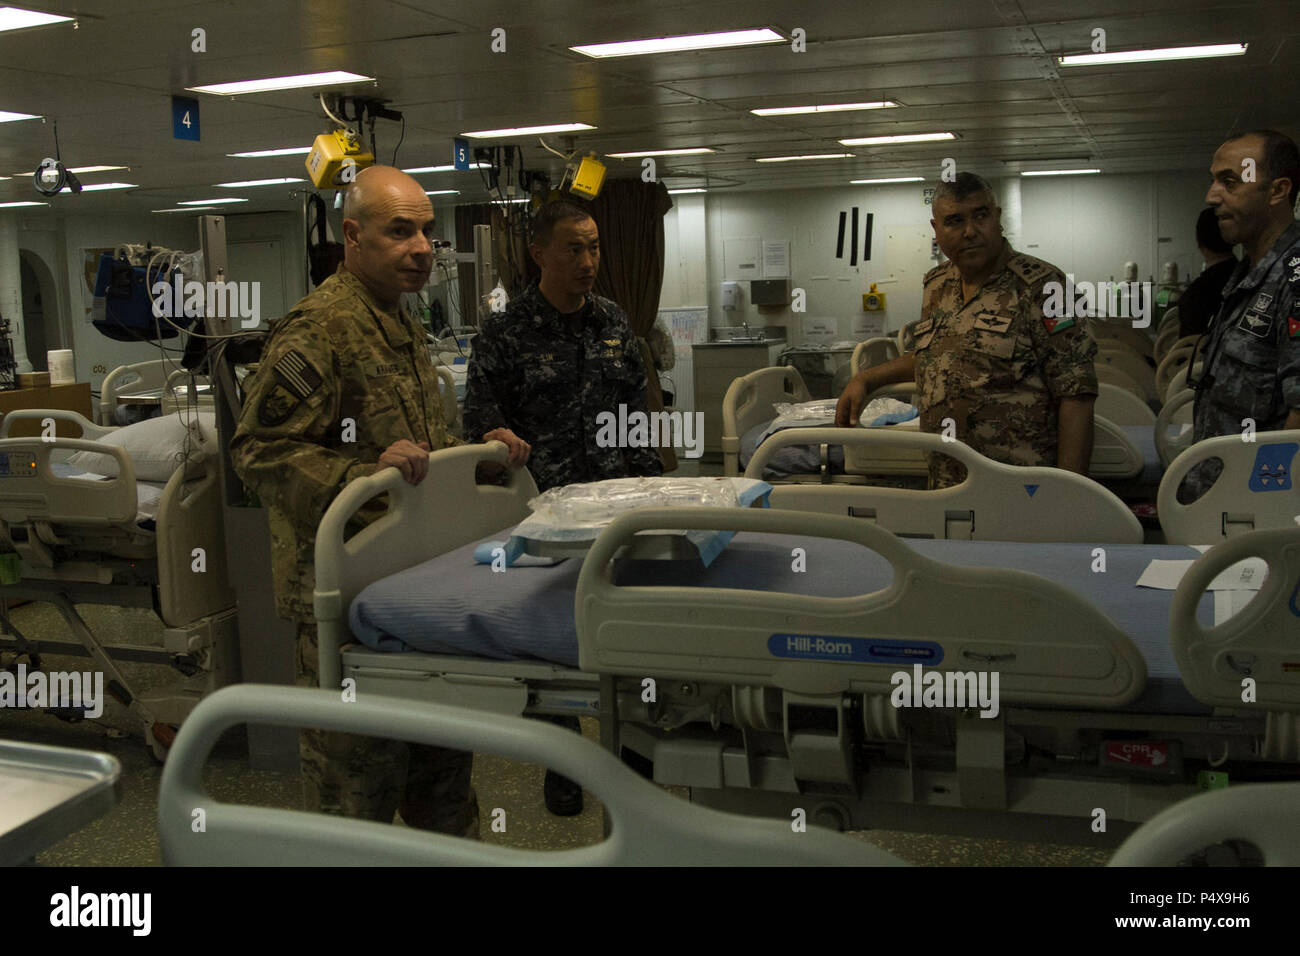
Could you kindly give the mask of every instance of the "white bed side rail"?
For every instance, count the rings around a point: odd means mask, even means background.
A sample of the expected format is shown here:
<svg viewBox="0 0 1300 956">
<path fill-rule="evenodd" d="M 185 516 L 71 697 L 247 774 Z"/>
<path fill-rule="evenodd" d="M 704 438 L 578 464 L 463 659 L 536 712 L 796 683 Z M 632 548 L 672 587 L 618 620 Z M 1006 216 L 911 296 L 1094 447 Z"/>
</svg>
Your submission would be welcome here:
<svg viewBox="0 0 1300 956">
<path fill-rule="evenodd" d="M 1157 512 L 1169 544 L 1213 544 L 1238 533 L 1295 526 L 1295 518 L 1300 515 L 1300 489 L 1292 472 L 1300 453 L 1300 430 L 1257 432 L 1253 441 L 1244 441 L 1241 435 L 1216 436 L 1193 444 L 1170 462 L 1157 491 Z M 1186 506 L 1177 500 L 1177 490 L 1188 473 L 1201 462 L 1218 457 L 1223 463 L 1222 474 L 1200 498 Z"/>
<path fill-rule="evenodd" d="M 1245 840 L 1260 848 L 1267 866 L 1300 866 L 1300 782 L 1236 785 L 1195 796 L 1175 804 L 1145 823 L 1124 842 L 1109 862 L 1108 866 L 1177 866 L 1189 856 L 1213 845 L 1232 840 Z"/>
<path fill-rule="evenodd" d="M 787 821 L 737 817 L 688 803 L 647 782 L 594 743 L 543 722 L 437 704 L 390 700 L 373 696 L 347 704 L 331 691 L 246 684 L 220 689 L 199 703 L 180 731 L 164 769 L 160 787 L 158 821 L 164 860 L 169 865 L 239 866 L 512 865 L 902 865 L 898 859 L 861 841 L 816 827 L 795 834 Z M 386 824 L 297 811 L 226 804 L 214 799 L 203 784 L 203 767 L 222 732 L 240 723 L 319 728 L 501 755 L 553 768 L 595 792 L 607 809 L 611 825 L 607 839 L 593 846 L 550 852 L 523 850 Z M 195 808 L 205 811 L 205 832 L 194 832 Z"/>
<path fill-rule="evenodd" d="M 945 454 L 961 462 L 968 470 L 967 481 L 947 489 L 925 490 L 863 486 L 777 485 L 771 494 L 772 507 L 864 517 L 895 533 L 940 538 L 1017 541 L 1142 543 L 1142 525 L 1117 496 L 1093 480 L 1058 468 L 1012 466 L 990 460 L 959 441 L 948 442 L 936 434 L 880 428 L 809 428 L 784 430 L 769 437 L 757 449 L 746 470 L 745 477 L 760 478 L 767 462 L 785 445 L 826 443 L 873 448 L 896 455 L 902 449 Z"/>
<path fill-rule="evenodd" d="M 0 520 L 8 524 L 39 522 L 52 525 L 67 522 L 83 527 L 134 526 L 137 512 L 137 492 L 132 463 L 122 448 L 84 439 L 0 438 Z M 88 451 L 112 456 L 117 461 L 118 475 L 109 480 L 95 481 L 56 477 L 51 468 L 53 454 Z"/>
<path fill-rule="evenodd" d="M 342 673 L 339 649 L 347 632 L 347 610 L 353 598 L 369 583 L 514 525 L 530 514 L 526 503 L 539 493 L 531 476 L 525 469 L 508 469 L 509 486 L 475 484 L 475 469 L 480 462 L 490 461 L 505 464 L 508 450 L 501 441 L 458 446 L 430 453 L 427 477 L 418 485 L 407 484 L 397 468 L 388 468 L 349 483 L 330 505 L 320 523 L 316 539 L 314 613 L 318 626 L 321 687 L 337 687 Z M 388 512 L 345 542 L 344 537 L 349 519 L 370 500 L 385 493 L 389 496 Z"/>
<path fill-rule="evenodd" d="M 725 394 L 722 407 L 723 420 L 721 441 L 724 458 L 724 476 L 739 476 L 740 441 L 751 428 L 777 417 L 773 405 L 779 402 L 798 403 L 809 401 L 811 397 L 800 374 L 792 365 L 760 369 L 734 379 Z"/>
<path fill-rule="evenodd" d="M 580 572 L 575 608 L 581 670 L 591 673 L 642 676 L 686 677 L 691 680 L 774 686 L 804 694 L 891 693 L 893 674 L 924 663 L 946 672 L 998 671 L 1002 702 L 1111 708 L 1125 704 L 1140 694 L 1146 683 L 1145 662 L 1132 640 L 1091 604 L 1056 582 L 1017 570 L 956 567 L 928 559 L 882 529 L 850 518 L 761 509 L 640 509 L 617 518 L 596 540 Z M 666 528 L 692 528 L 792 535 L 814 562 L 818 537 L 854 542 L 882 555 L 894 566 L 892 585 L 873 594 L 831 598 L 726 588 L 614 586 L 611 563 L 636 532 Z M 803 652 L 810 647 L 827 649 L 815 656 Z"/>
<path fill-rule="evenodd" d="M 1300 710 L 1300 528 L 1254 532 L 1224 541 L 1200 557 L 1185 574 L 1176 591 L 1171 611 L 1171 644 L 1187 691 L 1203 703 L 1222 707 L 1292 712 Z M 1223 623 L 1206 630 L 1196 619 L 1196 607 L 1206 588 L 1218 574 L 1239 561 L 1253 557 L 1261 558 L 1267 565 L 1267 579 L 1248 605 Z M 1253 703 L 1242 699 L 1253 695 Z"/>
<path fill-rule="evenodd" d="M 0 424 L 0 439 L 9 438 L 12 424 L 25 420 L 34 420 L 41 424 L 46 418 L 53 419 L 56 424 L 61 421 L 73 424 L 81 428 L 81 434 L 77 437 L 89 441 L 94 441 L 116 430 L 117 426 L 103 426 L 93 423 L 77 412 L 65 409 L 22 409 L 9 412 L 3 416 L 3 420 Z"/>
</svg>

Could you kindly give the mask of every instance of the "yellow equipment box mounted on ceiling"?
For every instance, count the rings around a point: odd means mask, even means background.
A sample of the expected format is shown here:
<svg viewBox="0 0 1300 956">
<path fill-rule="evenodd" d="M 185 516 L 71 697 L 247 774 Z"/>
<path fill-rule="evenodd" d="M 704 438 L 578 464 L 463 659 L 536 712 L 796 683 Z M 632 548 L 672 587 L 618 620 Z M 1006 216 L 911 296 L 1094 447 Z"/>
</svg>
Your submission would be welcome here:
<svg viewBox="0 0 1300 956">
<path fill-rule="evenodd" d="M 305 163 L 312 182 L 317 189 L 344 186 L 353 181 L 360 170 L 374 164 L 374 156 L 364 150 L 354 134 L 347 130 L 340 129 L 333 132 L 317 136 Z"/>
<path fill-rule="evenodd" d="M 593 156 L 587 156 L 582 158 L 569 187 L 570 191 L 589 199 L 594 199 L 600 192 L 606 172 L 606 167 Z"/>
</svg>

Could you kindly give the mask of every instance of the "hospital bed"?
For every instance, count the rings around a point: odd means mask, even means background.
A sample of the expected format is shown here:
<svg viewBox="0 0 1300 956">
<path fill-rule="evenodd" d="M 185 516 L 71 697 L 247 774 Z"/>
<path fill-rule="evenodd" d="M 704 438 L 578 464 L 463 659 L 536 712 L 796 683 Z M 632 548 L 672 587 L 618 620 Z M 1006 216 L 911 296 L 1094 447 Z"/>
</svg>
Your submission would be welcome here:
<svg viewBox="0 0 1300 956">
<path fill-rule="evenodd" d="M 1115 369 L 1131 378 L 1141 390 L 1142 396 L 1148 401 L 1156 400 L 1161 393 L 1157 390 L 1156 373 L 1140 353 L 1116 341 L 1101 341 L 1095 361 L 1096 366 Z"/>
<path fill-rule="evenodd" d="M 723 400 L 722 444 L 726 477 L 742 473 L 780 484 L 809 483 L 861 486 L 869 483 L 868 476 L 906 476 L 919 479 L 929 475 L 924 454 L 913 445 L 867 444 L 848 439 L 853 430 L 836 430 L 833 434 L 820 427 L 815 437 L 809 427 L 785 429 L 798 437 L 787 437 L 773 447 L 764 461 L 767 470 L 760 476 L 749 468 L 755 456 L 755 448 L 765 446 L 777 436 L 769 436 L 758 445 L 762 434 L 775 417 L 775 403 L 795 404 L 809 400 L 807 389 L 795 368 L 765 368 L 734 379 Z M 1121 389 L 1106 388 L 1099 400 L 1095 416 L 1093 452 L 1089 475 L 1099 481 L 1125 481 L 1140 477 L 1152 489 L 1160 481 L 1151 429 L 1117 424 L 1104 414 L 1113 407 L 1131 421 L 1135 415 Z M 886 386 L 872 393 L 867 401 L 886 396 L 914 403 L 915 384 L 908 382 Z M 916 419 L 867 431 L 916 432 L 920 423 Z"/>
<path fill-rule="evenodd" d="M 761 444 L 746 470 L 747 479 L 762 476 L 767 460 L 789 442 L 843 442 L 847 458 L 852 451 L 866 460 L 908 449 L 917 455 L 944 454 L 965 465 L 968 479 L 951 488 L 928 490 L 866 486 L 795 484 L 774 485 L 770 498 L 774 507 L 858 517 L 906 537 L 1017 541 L 1110 541 L 1136 544 L 1142 541 L 1142 527 L 1124 503 L 1096 481 L 1058 468 L 1010 466 L 984 457 L 963 443 L 932 434 L 881 429 L 829 429 L 818 428 L 780 431 Z"/>
<path fill-rule="evenodd" d="M 641 779 L 610 754 L 586 740 L 540 722 L 445 705 L 369 698 L 347 703 L 331 692 L 247 684 L 218 691 L 203 701 L 180 732 L 160 784 L 158 822 L 165 864 L 199 866 L 313 865 L 318 866 L 407 865 L 899 865 L 901 861 L 882 850 L 815 825 L 799 834 L 786 822 L 737 817 L 682 802 Z M 222 732 L 245 722 L 331 729 L 498 754 L 556 769 L 594 793 L 608 811 L 605 841 L 593 846 L 550 853 L 513 849 L 364 821 L 285 810 L 232 805 L 216 800 L 203 784 L 203 768 Z M 1264 850 L 1266 865 L 1300 866 L 1300 783 L 1244 785 L 1193 797 L 1167 808 L 1132 834 L 1112 857 L 1110 866 L 1175 865 L 1211 845 L 1246 840 Z M 192 810 L 200 805 L 206 810 L 204 832 L 194 833 Z"/>
<path fill-rule="evenodd" d="M 0 600 L 0 624 L 13 638 L 0 640 L 0 648 L 28 654 L 37 669 L 42 652 L 88 655 L 105 675 L 105 686 L 143 726 L 147 744 L 161 760 L 180 722 L 204 693 L 238 678 L 235 596 L 229 586 L 217 457 L 196 452 L 164 482 L 136 481 L 133 463 L 123 448 L 97 441 L 115 429 L 97 426 L 73 411 L 27 410 L 8 414 L 0 428 L 0 557 L 7 554 L 19 577 L 0 586 L 1 598 L 53 604 L 76 638 L 74 642 L 24 638 L 13 625 Z M 103 645 L 76 609 L 76 603 L 152 608 L 164 624 L 164 646 Z M 137 693 L 113 661 L 167 664 L 186 676 L 183 681 Z M 51 420 L 65 431 L 80 428 L 80 438 L 7 438 L 12 425 L 25 419 Z M 117 464 L 114 478 L 84 473 L 67 461 L 76 451 L 111 456 Z"/>
<path fill-rule="evenodd" d="M 118 410 L 123 406 L 147 406 L 160 408 L 161 414 L 167 414 L 191 405 L 207 408 L 216 407 L 210 382 L 206 376 L 196 375 L 185 369 L 175 360 L 164 359 L 119 366 L 106 376 L 101 387 L 98 422 L 102 427 L 125 424 L 118 420 Z"/>
<path fill-rule="evenodd" d="M 492 443 L 435 452 L 425 481 L 412 488 L 393 469 L 349 485 L 326 513 L 317 535 L 315 613 L 319 625 L 321 686 L 354 680 L 357 696 L 443 702 L 495 712 L 599 715 L 602 743 L 614 753 L 625 747 L 653 761 L 655 781 L 689 787 L 695 803 L 788 821 L 796 807 L 824 825 L 855 829 L 875 827 L 1113 845 L 1135 825 L 1194 792 L 1196 771 L 1212 766 L 1241 778 L 1295 775 L 1300 750 L 1300 672 L 1279 665 L 1295 656 L 1291 592 L 1300 574 L 1300 529 L 1259 533 L 1225 542 L 1202 557 L 1188 547 L 921 540 L 907 543 L 864 520 L 772 509 L 649 509 L 623 515 L 605 530 L 582 562 L 495 572 L 472 564 L 471 549 L 524 517 L 533 482 L 518 471 L 511 487 L 474 486 L 474 465 L 485 458 L 504 462 L 505 447 Z M 1001 675 L 999 715 L 982 719 L 972 708 L 902 709 L 891 706 L 892 675 L 923 663 L 945 674 L 995 670 Z M 740 532 L 713 565 L 615 560 L 640 532 L 680 527 Z M 1217 572 L 1250 555 L 1265 557 L 1269 578 L 1244 613 L 1214 627 L 1216 602 L 1204 590 Z M 1197 560 L 1175 593 L 1132 586 L 1152 558 Z M 368 499 L 389 493 L 390 512 L 348 540 L 346 522 Z M 1240 667 L 1254 667 L 1259 702 L 1240 702 Z M 408 615 L 373 629 L 385 599 Z M 1122 759 L 1131 752 L 1160 755 L 1139 768 Z M 1107 832 L 1093 832 L 1096 807 L 1107 812 Z M 805 551 L 805 573 L 798 568 L 795 547 Z"/>
<path fill-rule="evenodd" d="M 247 684 L 220 690 L 201 703 L 181 731 L 160 783 L 158 821 L 165 864 L 187 866 L 260 866 L 489 865 L 546 866 L 567 865 L 707 866 L 901 865 L 901 861 L 876 847 L 814 826 L 797 833 L 789 822 L 746 819 L 690 805 L 643 780 L 614 756 L 583 738 L 542 722 L 452 706 L 363 696 L 348 704 L 328 691 Z M 203 783 L 203 766 L 223 731 L 244 722 L 295 727 L 317 727 L 502 755 L 524 761 L 537 761 L 582 784 L 599 798 L 607 813 L 606 839 L 592 846 L 549 852 L 529 851 L 377 823 L 288 810 L 232 805 L 215 800 Z M 194 833 L 192 808 L 205 808 L 204 832 Z"/>
<path fill-rule="evenodd" d="M 1167 540 L 1172 543 L 1209 544 L 1254 530 L 1295 527 L 1300 516 L 1300 489 L 1295 485 L 1293 472 L 1300 443 L 1300 430 L 1259 432 L 1251 442 L 1244 441 L 1240 435 L 1220 436 L 1192 444 L 1172 461 L 1161 482 L 1157 498 L 1157 509 Z M 1217 458 L 1223 462 L 1222 474 L 1201 497 L 1187 505 L 1179 502 L 1176 494 L 1184 478 L 1200 463 Z"/>
<path fill-rule="evenodd" d="M 865 370 L 888 362 L 900 356 L 898 341 L 894 338 L 876 337 L 859 343 L 853 351 L 850 362 L 851 375 L 856 375 Z"/>
</svg>

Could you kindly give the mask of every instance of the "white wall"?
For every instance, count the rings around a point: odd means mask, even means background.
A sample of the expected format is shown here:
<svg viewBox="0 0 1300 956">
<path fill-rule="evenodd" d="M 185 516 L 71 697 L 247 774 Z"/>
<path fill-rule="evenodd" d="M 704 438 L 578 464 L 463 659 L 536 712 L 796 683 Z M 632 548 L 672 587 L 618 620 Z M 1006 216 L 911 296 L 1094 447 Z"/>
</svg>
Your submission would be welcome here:
<svg viewBox="0 0 1300 956">
<path fill-rule="evenodd" d="M 887 294 L 886 329 L 892 331 L 919 317 L 922 275 L 940 261 L 930 257 L 929 207 L 923 202 L 923 182 L 869 187 L 740 193 L 721 190 L 702 195 L 679 195 L 665 221 L 666 265 L 660 308 L 699 305 L 701 292 L 707 297 L 711 325 L 787 325 L 791 342 L 800 343 L 803 317 L 836 319 L 839 338 L 852 339 L 852 318 L 862 315 L 861 296 L 873 281 Z M 1208 184 L 1206 177 L 1195 172 L 1117 176 L 1053 177 L 1020 179 L 1021 200 L 1019 250 L 1047 260 L 1081 280 L 1122 278 L 1125 260 L 1138 262 L 1140 279 L 1159 278 L 1163 262 L 1176 261 L 1184 281 L 1202 268 L 1194 243 L 1195 222 Z M 752 306 L 745 283 L 741 310 L 728 313 L 722 311 L 723 241 L 730 238 L 790 239 L 792 287 L 807 290 L 806 316 L 796 316 L 787 308 Z M 844 260 L 834 258 L 839 213 L 858 205 L 861 232 L 867 211 L 875 214 L 871 262 L 848 266 L 847 241 Z M 1008 193 L 1008 183 L 994 182 L 1000 193 Z"/>
</svg>

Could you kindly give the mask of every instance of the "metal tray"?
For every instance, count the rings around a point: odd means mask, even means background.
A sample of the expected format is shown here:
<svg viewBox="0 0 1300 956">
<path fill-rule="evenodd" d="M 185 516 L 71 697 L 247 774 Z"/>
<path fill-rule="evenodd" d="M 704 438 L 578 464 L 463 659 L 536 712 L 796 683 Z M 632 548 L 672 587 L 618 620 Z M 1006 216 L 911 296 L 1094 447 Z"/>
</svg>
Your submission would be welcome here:
<svg viewBox="0 0 1300 956">
<path fill-rule="evenodd" d="M 0 741 L 0 865 L 9 866 L 30 861 L 35 855 L 109 811 L 119 800 L 121 767 L 116 758 L 102 753 L 35 744 Z"/>
</svg>

